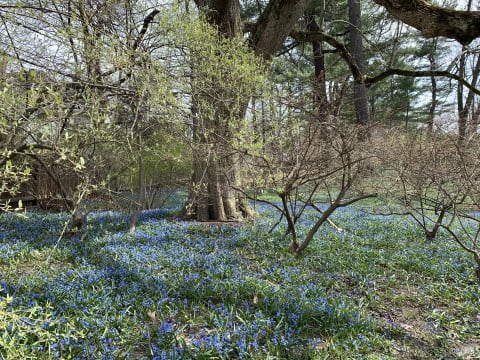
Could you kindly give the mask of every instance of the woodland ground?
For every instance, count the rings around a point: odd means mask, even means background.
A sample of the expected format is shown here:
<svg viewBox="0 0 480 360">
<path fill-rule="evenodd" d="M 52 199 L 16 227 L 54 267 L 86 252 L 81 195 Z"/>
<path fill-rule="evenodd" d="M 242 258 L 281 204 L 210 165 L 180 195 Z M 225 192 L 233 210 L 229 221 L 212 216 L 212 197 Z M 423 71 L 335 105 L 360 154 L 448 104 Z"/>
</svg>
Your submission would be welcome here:
<svg viewBox="0 0 480 360">
<path fill-rule="evenodd" d="M 165 210 L 143 211 L 136 233 L 128 234 L 128 216 L 119 212 L 97 212 L 88 214 L 88 224 L 79 236 L 59 240 L 59 235 L 68 218 L 66 214 L 27 213 L 27 217 L 0 214 L 0 353 L 4 359 L 192 359 L 457 359 L 480 358 L 480 289 L 474 277 L 473 260 L 443 233 L 437 241 L 427 242 L 418 227 L 407 218 L 372 215 L 366 207 L 345 209 L 334 214 L 333 221 L 344 230 L 338 231 L 328 225 L 322 227 L 303 257 L 296 258 L 288 253 L 288 238 L 282 225 L 268 233 L 279 214 L 260 206 L 255 223 L 234 225 L 200 224 L 169 219 Z M 315 218 L 310 213 L 301 224 L 301 234 Z"/>
</svg>

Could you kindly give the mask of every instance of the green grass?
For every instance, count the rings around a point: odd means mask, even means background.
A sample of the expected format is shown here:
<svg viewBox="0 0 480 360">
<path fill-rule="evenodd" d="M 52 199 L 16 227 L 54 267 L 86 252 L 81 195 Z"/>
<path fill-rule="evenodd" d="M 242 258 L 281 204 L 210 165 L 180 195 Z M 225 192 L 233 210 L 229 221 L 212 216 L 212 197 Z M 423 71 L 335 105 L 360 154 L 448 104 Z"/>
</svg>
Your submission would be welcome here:
<svg viewBox="0 0 480 360">
<path fill-rule="evenodd" d="M 409 219 L 371 215 L 359 208 L 344 209 L 334 214 L 332 220 L 343 230 L 339 232 L 327 225 L 320 229 L 314 241 L 301 258 L 295 258 L 287 251 L 289 239 L 285 237 L 283 224 L 268 234 L 268 230 L 277 218 L 269 209 L 259 207 L 260 216 L 254 225 L 207 225 L 166 220 L 162 211 L 144 212 L 135 235 L 127 232 L 128 217 L 116 212 L 92 213 L 82 238 L 57 239 L 67 215 L 30 214 L 26 220 L 5 214 L 0 215 L 0 330 L 0 354 L 6 359 L 68 358 L 89 359 L 192 359 L 406 359 L 475 358 L 480 342 L 480 291 L 473 272 L 473 261 L 443 233 L 437 241 L 425 242 L 422 231 Z M 317 215 L 310 212 L 299 226 L 300 235 L 304 234 Z"/>
</svg>

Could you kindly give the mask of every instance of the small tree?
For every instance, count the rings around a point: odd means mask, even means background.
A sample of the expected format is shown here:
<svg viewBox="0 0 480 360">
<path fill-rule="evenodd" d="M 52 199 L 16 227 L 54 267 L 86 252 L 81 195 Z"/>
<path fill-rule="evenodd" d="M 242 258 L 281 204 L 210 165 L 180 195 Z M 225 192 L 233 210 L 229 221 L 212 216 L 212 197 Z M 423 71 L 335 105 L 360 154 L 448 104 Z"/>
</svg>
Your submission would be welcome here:
<svg viewBox="0 0 480 360">
<path fill-rule="evenodd" d="M 3 166 L 15 163 L 18 168 L 26 159 L 42 169 L 56 185 L 67 210 L 72 213 L 74 229 L 81 227 L 82 217 L 79 210 L 80 201 L 92 191 L 107 187 L 117 166 L 113 166 L 125 149 L 132 150 L 132 157 L 141 164 L 145 152 L 142 145 L 157 131 L 160 117 L 171 117 L 172 77 L 164 69 L 162 60 L 165 53 L 154 37 L 146 41 L 158 10 L 141 10 L 138 2 L 100 2 L 88 5 L 83 2 L 63 2 L 45 1 L 33 10 L 28 3 L 20 1 L 5 10 L 8 14 L 0 26 L 0 32 L 11 43 L 6 55 L 10 62 L 4 72 L 13 86 L 4 87 L 3 98 L 1 132 L 8 133 L 4 155 L 0 162 Z M 119 103 L 129 111 L 121 120 L 118 116 Z M 157 27 L 162 34 L 168 31 L 169 24 Z M 76 176 L 77 182 L 72 186 L 64 180 Z M 27 72 L 26 67 L 35 69 Z"/>
<path fill-rule="evenodd" d="M 72 228 L 80 228 L 83 219 L 77 206 L 87 193 L 96 187 L 104 164 L 98 155 L 97 150 L 101 139 L 105 139 L 107 132 L 102 132 L 97 123 L 104 121 L 105 109 L 98 103 L 98 95 L 90 93 L 85 89 L 81 102 L 70 86 L 41 71 L 27 71 L 10 72 L 1 92 L 3 106 L 1 130 L 4 134 L 1 164 L 4 168 L 3 175 L 7 178 L 4 184 L 11 197 L 20 190 L 20 185 L 24 185 L 21 192 L 35 196 L 38 201 L 45 202 L 45 196 L 60 198 L 65 208 L 72 213 Z M 39 193 L 36 185 L 40 179 L 38 174 L 43 174 L 50 179 L 52 186 L 44 189 Z M 88 169 L 87 164 L 96 164 Z"/>
<path fill-rule="evenodd" d="M 431 136 L 427 134 L 413 134 L 396 130 L 388 136 L 388 140 L 382 143 L 383 161 L 380 168 L 384 175 L 382 179 L 389 208 L 391 214 L 407 215 L 413 218 L 422 229 L 427 239 L 432 240 L 436 238 L 440 229 L 444 229 L 464 250 L 472 254 L 477 265 L 476 274 L 480 283 L 480 218 L 478 214 L 480 207 L 480 156 L 478 138 L 472 138 L 467 142 L 458 143 L 456 137 L 443 134 Z"/>
<path fill-rule="evenodd" d="M 454 171 L 458 174 L 459 180 L 458 188 L 449 188 L 448 197 L 455 199 L 459 190 L 464 193 L 464 201 L 460 204 L 453 206 L 450 212 L 452 219 L 447 223 L 442 223 L 441 226 L 450 234 L 460 247 L 472 255 L 476 264 L 476 275 L 478 284 L 480 285 L 480 149 L 480 138 L 474 137 L 455 145 L 455 160 L 457 166 Z"/>
<path fill-rule="evenodd" d="M 462 204 L 466 198 L 466 193 L 461 185 L 462 182 L 457 173 L 456 150 L 449 137 L 440 134 L 432 135 L 428 133 L 406 131 L 398 129 L 392 129 L 378 140 L 378 156 L 382 161 L 379 170 L 380 183 L 388 205 L 390 213 L 410 216 L 422 229 L 427 240 L 435 239 L 448 214 L 453 208 Z"/>
<path fill-rule="evenodd" d="M 281 214 L 281 220 L 285 217 L 287 224 L 287 232 L 291 237 L 290 251 L 298 255 L 308 247 L 320 227 L 326 222 L 330 222 L 330 217 L 336 209 L 347 206 L 363 199 L 375 196 L 374 193 L 364 191 L 363 184 L 367 171 L 370 157 L 365 150 L 367 143 L 360 141 L 359 133 L 365 130 L 363 126 L 346 123 L 332 116 L 328 117 L 321 122 L 314 120 L 314 116 L 308 117 L 308 111 L 299 104 L 284 102 L 284 117 L 276 119 L 276 126 L 269 127 L 268 134 L 258 134 L 257 138 L 265 139 L 262 144 L 257 143 L 246 148 L 252 186 L 273 189 L 279 201 L 268 201 L 254 195 L 255 200 L 264 202 L 276 208 Z M 297 223 L 308 208 L 318 212 L 319 216 L 302 240 L 297 229 Z"/>
</svg>

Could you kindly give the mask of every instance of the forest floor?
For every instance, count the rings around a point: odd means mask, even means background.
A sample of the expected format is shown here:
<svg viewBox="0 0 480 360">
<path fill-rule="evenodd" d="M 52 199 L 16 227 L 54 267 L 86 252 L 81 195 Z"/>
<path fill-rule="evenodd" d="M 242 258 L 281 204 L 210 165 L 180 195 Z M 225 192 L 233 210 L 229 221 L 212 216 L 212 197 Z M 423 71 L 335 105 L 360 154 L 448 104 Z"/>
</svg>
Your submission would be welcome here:
<svg viewBox="0 0 480 360">
<path fill-rule="evenodd" d="M 265 207 L 258 207 L 259 216 L 253 223 L 242 226 L 215 224 L 206 225 L 168 219 L 164 210 L 142 212 L 135 234 L 128 233 L 128 216 L 119 212 L 97 212 L 89 214 L 86 228 L 74 238 L 58 238 L 68 218 L 66 214 L 27 213 L 25 218 L 6 213 L 0 216 L 0 358 L 10 359 L 284 359 L 480 359 L 480 288 L 475 280 L 473 260 L 444 233 L 436 241 L 425 241 L 421 230 L 407 218 L 370 214 L 367 208 L 344 209 L 334 214 L 333 219 L 342 231 L 327 225 L 321 228 L 305 254 L 297 259 L 288 252 L 289 240 L 283 224 L 268 232 L 279 215 Z M 315 218 L 313 213 L 305 216 L 299 228 L 300 235 L 304 234 Z"/>
</svg>

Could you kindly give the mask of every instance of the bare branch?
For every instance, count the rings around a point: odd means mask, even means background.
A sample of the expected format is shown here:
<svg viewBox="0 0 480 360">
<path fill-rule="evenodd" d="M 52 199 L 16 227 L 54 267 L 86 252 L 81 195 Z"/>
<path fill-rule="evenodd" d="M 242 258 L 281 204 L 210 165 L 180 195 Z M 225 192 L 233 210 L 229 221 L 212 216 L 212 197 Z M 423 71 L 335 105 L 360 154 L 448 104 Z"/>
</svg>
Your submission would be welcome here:
<svg viewBox="0 0 480 360">
<path fill-rule="evenodd" d="M 365 85 L 369 86 L 386 78 L 393 75 L 397 75 L 413 77 L 444 77 L 452 79 L 458 81 L 475 93 L 475 94 L 480 95 L 480 90 L 478 89 L 463 78 L 457 74 L 453 74 L 448 71 L 436 70 L 427 70 L 423 71 L 417 70 L 409 70 L 403 69 L 393 68 L 385 71 L 377 75 L 372 77 L 368 76 L 365 80 Z"/>
</svg>

